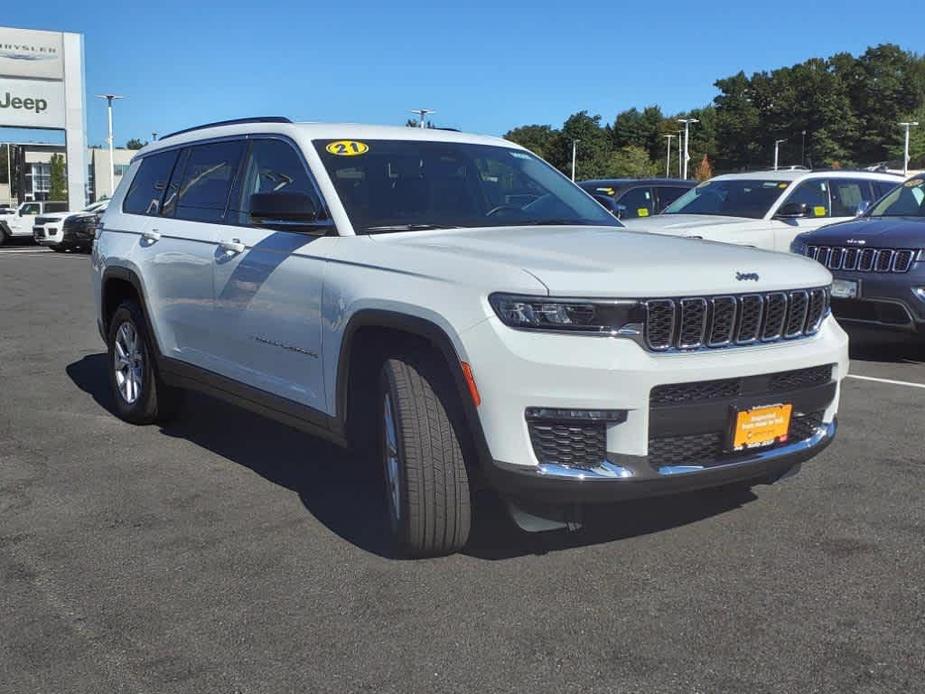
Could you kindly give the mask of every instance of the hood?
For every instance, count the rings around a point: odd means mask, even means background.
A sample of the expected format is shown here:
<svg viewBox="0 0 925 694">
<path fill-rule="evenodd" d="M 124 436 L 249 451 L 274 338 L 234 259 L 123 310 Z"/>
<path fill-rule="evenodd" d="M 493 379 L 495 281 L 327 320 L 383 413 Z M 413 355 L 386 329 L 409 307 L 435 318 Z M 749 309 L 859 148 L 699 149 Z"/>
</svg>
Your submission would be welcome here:
<svg viewBox="0 0 925 694">
<path fill-rule="evenodd" d="M 414 253 L 398 253 L 395 257 L 422 266 L 434 274 L 436 268 L 459 275 L 463 281 L 470 281 L 482 269 L 484 277 L 496 278 L 500 269 L 515 269 L 528 273 L 545 285 L 551 295 L 591 297 L 645 297 L 739 293 L 824 286 L 831 282 L 831 274 L 817 262 L 804 257 L 714 242 L 668 237 L 628 231 L 613 227 L 506 227 L 418 232 L 373 236 L 377 241 L 415 249 Z M 736 279 L 738 275 L 757 275 L 757 279 Z M 495 289 L 501 292 L 509 288 L 500 286 Z"/>
<path fill-rule="evenodd" d="M 925 217 L 863 217 L 857 219 L 830 225 L 802 234 L 798 237 L 799 241 L 811 244 L 846 244 L 851 239 L 851 245 L 881 247 L 906 248 L 925 248 Z"/>
<path fill-rule="evenodd" d="M 627 228 L 637 231 L 684 236 L 697 236 L 712 228 L 734 225 L 739 229 L 746 229 L 752 226 L 759 228 L 767 228 L 766 220 L 749 218 L 707 215 L 673 214 L 660 214 L 651 217 L 631 219 L 623 222 Z"/>
</svg>

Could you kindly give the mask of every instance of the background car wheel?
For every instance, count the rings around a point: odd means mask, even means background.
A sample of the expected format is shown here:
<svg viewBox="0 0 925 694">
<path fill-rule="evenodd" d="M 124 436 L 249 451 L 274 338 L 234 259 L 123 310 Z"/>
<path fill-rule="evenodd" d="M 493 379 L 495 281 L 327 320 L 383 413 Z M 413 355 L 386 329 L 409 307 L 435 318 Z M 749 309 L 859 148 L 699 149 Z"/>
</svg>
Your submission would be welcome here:
<svg viewBox="0 0 925 694">
<path fill-rule="evenodd" d="M 60 244 L 53 244 L 49 246 L 53 251 L 61 253 L 66 252 L 66 248 Z"/>
<path fill-rule="evenodd" d="M 129 300 L 123 302 L 114 313 L 110 321 L 108 339 L 109 357 L 108 364 L 111 388 L 117 415 L 126 421 L 136 424 L 146 424 L 168 421 L 177 409 L 179 394 L 177 390 L 168 386 L 159 378 L 153 356 L 154 352 L 141 309 L 136 302 Z"/>
<path fill-rule="evenodd" d="M 383 462 L 389 520 L 399 551 L 410 556 L 432 556 L 450 554 L 462 548 L 468 539 L 470 527 L 470 493 L 468 476 L 458 432 L 451 417 L 452 407 L 448 407 L 455 395 L 444 365 L 430 354 L 416 357 L 398 357 L 385 360 L 380 377 L 380 407 L 381 457 Z"/>
</svg>

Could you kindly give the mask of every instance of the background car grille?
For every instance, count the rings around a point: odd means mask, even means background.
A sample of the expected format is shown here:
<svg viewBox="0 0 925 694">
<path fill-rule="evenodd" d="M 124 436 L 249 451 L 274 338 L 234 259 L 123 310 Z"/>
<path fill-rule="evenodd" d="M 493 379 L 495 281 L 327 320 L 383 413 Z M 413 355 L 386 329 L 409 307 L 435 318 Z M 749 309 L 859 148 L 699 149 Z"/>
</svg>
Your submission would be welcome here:
<svg viewBox="0 0 925 694">
<path fill-rule="evenodd" d="M 914 261 L 916 251 L 908 249 L 864 248 L 829 246 L 806 246 L 806 256 L 815 259 L 831 270 L 840 270 L 864 272 L 887 272 L 904 273 L 910 269 Z"/>
<path fill-rule="evenodd" d="M 736 457 L 748 456 L 748 452 L 729 452 L 726 447 L 726 432 L 712 432 L 703 434 L 654 437 L 649 439 L 649 464 L 656 468 L 668 465 L 720 465 L 735 461 Z M 787 440 L 775 446 L 794 444 L 811 438 L 822 424 L 824 411 L 796 414 L 792 418 Z"/>
<path fill-rule="evenodd" d="M 606 447 L 605 426 L 603 422 L 583 423 L 563 423 L 555 422 L 549 423 L 529 422 L 529 431 L 535 454 L 540 463 L 550 463 L 575 467 L 594 468 L 606 459 Z"/>
<path fill-rule="evenodd" d="M 35 219 L 34 224 L 40 226 L 48 223 L 57 221 L 57 219 L 53 217 L 46 217 L 40 216 Z"/>
<path fill-rule="evenodd" d="M 767 383 L 760 391 L 777 393 L 811 387 L 827 383 L 831 380 L 833 365 L 829 364 L 801 369 L 781 372 L 754 377 L 723 379 L 659 385 L 651 389 L 650 396 L 650 407 L 667 407 L 686 404 L 707 402 L 737 397 L 743 394 L 743 385 L 746 380 L 756 380 L 761 379 Z"/>
<path fill-rule="evenodd" d="M 818 331 L 821 322 L 828 310 L 830 298 L 826 287 L 805 290 L 710 297 L 691 297 L 679 299 L 655 299 L 646 301 L 645 343 L 648 348 L 655 351 L 701 349 L 768 342 L 811 335 Z"/>
</svg>

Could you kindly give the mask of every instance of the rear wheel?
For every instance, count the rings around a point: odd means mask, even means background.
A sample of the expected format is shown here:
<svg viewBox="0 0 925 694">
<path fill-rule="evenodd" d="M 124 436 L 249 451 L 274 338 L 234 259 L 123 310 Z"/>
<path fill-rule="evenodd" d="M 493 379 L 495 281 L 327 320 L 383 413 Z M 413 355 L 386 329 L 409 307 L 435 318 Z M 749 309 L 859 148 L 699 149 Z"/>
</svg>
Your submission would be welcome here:
<svg viewBox="0 0 925 694">
<path fill-rule="evenodd" d="M 50 244 L 49 246 L 53 251 L 61 253 L 66 252 L 67 249 L 62 245 L 60 244 Z"/>
<path fill-rule="evenodd" d="M 109 367 L 110 381 L 116 412 L 120 418 L 135 424 L 148 424 L 167 421 L 175 412 L 178 402 L 178 391 L 166 385 L 159 377 L 153 357 L 155 353 L 140 307 L 135 301 L 127 300 L 120 305 L 111 318 L 107 343 L 109 348 Z"/>
<path fill-rule="evenodd" d="M 380 374 L 380 440 L 390 525 L 400 551 L 411 556 L 431 556 L 449 554 L 461 549 L 467 541 L 470 528 L 470 494 L 468 477 L 461 445 L 451 406 L 453 393 L 444 365 L 432 355 L 425 354 L 418 356 L 405 356 L 386 359 Z"/>
</svg>

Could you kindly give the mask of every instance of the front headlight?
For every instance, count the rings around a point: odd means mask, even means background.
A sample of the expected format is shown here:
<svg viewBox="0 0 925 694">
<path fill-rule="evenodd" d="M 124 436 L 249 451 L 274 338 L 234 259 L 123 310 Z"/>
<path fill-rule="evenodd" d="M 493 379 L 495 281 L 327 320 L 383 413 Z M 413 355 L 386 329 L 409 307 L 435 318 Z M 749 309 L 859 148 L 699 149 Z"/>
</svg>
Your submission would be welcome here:
<svg viewBox="0 0 925 694">
<path fill-rule="evenodd" d="M 792 242 L 790 246 L 790 252 L 795 254 L 802 255 L 806 254 L 807 243 L 799 238 L 795 238 Z"/>
<path fill-rule="evenodd" d="M 502 322 L 511 327 L 532 330 L 577 332 L 603 335 L 626 334 L 638 334 L 645 317 L 644 306 L 637 300 L 592 300 L 530 296 L 496 293 L 488 297 L 492 307 Z"/>
</svg>

